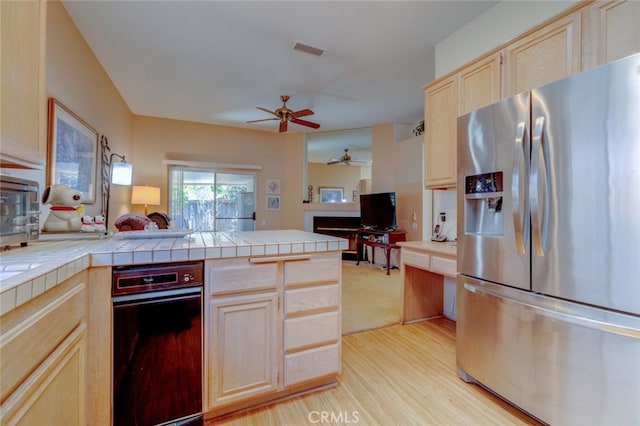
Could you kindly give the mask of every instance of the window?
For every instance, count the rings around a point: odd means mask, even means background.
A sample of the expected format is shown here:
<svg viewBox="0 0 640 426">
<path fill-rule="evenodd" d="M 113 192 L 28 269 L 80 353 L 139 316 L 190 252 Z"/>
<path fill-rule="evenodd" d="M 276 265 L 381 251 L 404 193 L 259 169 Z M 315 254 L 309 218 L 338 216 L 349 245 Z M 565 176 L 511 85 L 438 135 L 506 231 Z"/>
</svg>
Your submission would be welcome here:
<svg viewBox="0 0 640 426">
<path fill-rule="evenodd" d="M 181 227 L 202 231 L 226 232 L 254 230 L 255 212 L 255 174 L 247 173 L 233 173 L 179 166 L 169 166 L 169 214 Z"/>
</svg>

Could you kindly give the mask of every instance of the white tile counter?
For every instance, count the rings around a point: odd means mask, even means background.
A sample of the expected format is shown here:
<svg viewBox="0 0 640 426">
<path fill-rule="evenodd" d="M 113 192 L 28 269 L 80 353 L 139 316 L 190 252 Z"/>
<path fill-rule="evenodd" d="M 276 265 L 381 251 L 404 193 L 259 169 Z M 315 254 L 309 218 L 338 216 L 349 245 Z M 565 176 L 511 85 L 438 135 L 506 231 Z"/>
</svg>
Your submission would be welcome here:
<svg viewBox="0 0 640 426">
<path fill-rule="evenodd" d="M 30 242 L 28 246 L 5 251 L 0 254 L 0 316 L 80 272 L 90 267 L 170 262 L 224 258 L 284 255 L 343 250 L 348 249 L 348 240 L 330 236 L 295 230 L 272 230 L 228 233 L 213 233 L 209 232 L 195 233 L 182 238 L 127 239 L 123 238 L 88 238 L 76 239 L 71 236 L 65 239 L 59 235 L 49 241 L 45 234 L 41 240 Z"/>
<path fill-rule="evenodd" d="M 411 251 L 441 255 L 455 259 L 457 255 L 457 244 L 450 242 L 417 241 L 406 241 L 396 243 L 404 248 Z"/>
</svg>

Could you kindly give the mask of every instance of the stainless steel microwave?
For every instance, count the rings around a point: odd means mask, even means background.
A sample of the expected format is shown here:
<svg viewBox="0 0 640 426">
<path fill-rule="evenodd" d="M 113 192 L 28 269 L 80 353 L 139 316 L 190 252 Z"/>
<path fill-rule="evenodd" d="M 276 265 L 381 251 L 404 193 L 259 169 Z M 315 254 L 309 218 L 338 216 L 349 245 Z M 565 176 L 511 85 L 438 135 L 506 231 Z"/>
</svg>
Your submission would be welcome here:
<svg viewBox="0 0 640 426">
<path fill-rule="evenodd" d="M 18 245 L 25 246 L 31 240 L 39 239 L 39 186 L 37 182 L 5 175 L 0 175 L 0 249 L 13 245 Z"/>
</svg>

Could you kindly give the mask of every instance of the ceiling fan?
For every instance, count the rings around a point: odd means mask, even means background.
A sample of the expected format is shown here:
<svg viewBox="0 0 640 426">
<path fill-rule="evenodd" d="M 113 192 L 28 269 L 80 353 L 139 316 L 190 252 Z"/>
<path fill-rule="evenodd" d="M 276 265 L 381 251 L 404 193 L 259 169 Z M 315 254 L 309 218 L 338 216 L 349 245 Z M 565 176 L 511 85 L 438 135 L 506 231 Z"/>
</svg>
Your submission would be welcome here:
<svg viewBox="0 0 640 426">
<path fill-rule="evenodd" d="M 258 109 L 266 112 L 275 116 L 276 117 L 270 118 L 247 121 L 247 123 L 251 123 L 265 121 L 276 120 L 280 120 L 279 132 L 286 132 L 288 127 L 288 122 L 290 122 L 304 126 L 310 127 L 316 129 L 320 128 L 320 124 L 315 123 L 298 118 L 315 114 L 311 109 L 303 109 L 298 111 L 294 111 L 288 108 L 286 104 L 290 97 L 282 94 L 281 99 L 283 103 L 281 107 L 273 111 L 267 109 L 262 107 L 255 107 Z"/>
<path fill-rule="evenodd" d="M 349 149 L 345 147 L 344 152 L 344 154 L 339 158 L 341 159 L 333 159 L 326 163 L 327 165 L 339 164 L 343 163 L 347 165 L 351 165 L 353 163 L 361 163 L 368 164 L 369 162 L 367 161 L 353 160 L 349 153 Z"/>
</svg>

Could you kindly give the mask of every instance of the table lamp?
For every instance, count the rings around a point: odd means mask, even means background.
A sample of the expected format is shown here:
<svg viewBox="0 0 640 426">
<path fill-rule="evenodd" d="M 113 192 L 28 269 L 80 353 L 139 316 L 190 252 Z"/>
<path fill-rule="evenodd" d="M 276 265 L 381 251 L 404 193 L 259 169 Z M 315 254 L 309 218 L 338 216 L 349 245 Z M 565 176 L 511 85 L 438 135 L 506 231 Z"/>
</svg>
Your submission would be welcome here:
<svg viewBox="0 0 640 426">
<path fill-rule="evenodd" d="M 133 186 L 132 191 L 131 200 L 131 204 L 144 204 L 144 212 L 145 216 L 148 215 L 148 205 L 160 205 L 160 188 L 156 187 L 144 186 Z"/>
</svg>

